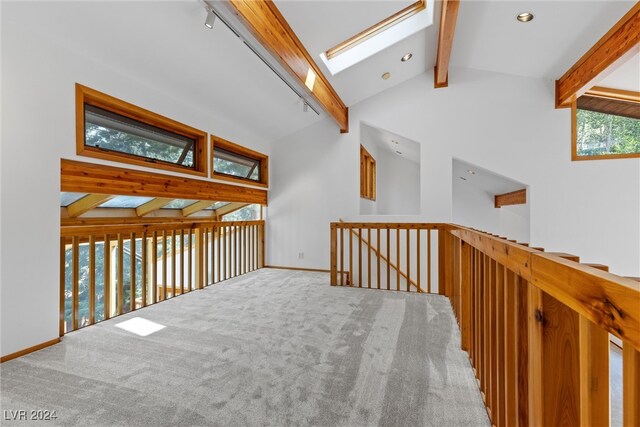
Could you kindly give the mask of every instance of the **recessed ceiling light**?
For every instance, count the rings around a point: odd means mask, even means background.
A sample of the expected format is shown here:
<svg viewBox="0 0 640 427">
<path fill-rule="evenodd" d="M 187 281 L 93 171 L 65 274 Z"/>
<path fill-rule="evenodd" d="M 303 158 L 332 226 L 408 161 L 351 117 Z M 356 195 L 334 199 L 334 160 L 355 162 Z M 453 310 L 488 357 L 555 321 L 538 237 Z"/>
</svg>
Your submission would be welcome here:
<svg viewBox="0 0 640 427">
<path fill-rule="evenodd" d="M 388 80 L 391 76 L 391 73 L 390 72 L 386 72 L 380 77 L 384 80 Z"/>
<path fill-rule="evenodd" d="M 467 170 L 468 173 L 474 175 L 476 172 L 472 170 Z"/>
<path fill-rule="evenodd" d="M 401 155 L 402 153 L 400 151 L 396 151 L 397 154 Z"/>
<path fill-rule="evenodd" d="M 393 140 L 395 141 L 391 141 L 395 144 L 398 145 L 399 143 L 400 142 Z"/>
<path fill-rule="evenodd" d="M 404 62 L 405 62 L 411 59 L 412 57 L 412 53 L 406 53 L 403 57 L 402 55 L 401 61 Z"/>
<path fill-rule="evenodd" d="M 524 12 L 517 15 L 516 19 L 521 22 L 528 22 L 532 20 L 533 20 L 534 16 L 531 12 Z"/>
</svg>

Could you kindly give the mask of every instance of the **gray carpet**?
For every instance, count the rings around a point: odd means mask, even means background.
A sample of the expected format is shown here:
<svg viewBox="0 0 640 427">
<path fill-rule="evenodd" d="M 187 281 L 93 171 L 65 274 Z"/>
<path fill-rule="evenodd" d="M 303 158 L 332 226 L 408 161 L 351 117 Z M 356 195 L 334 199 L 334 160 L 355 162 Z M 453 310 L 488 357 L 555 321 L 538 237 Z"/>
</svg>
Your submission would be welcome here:
<svg viewBox="0 0 640 427">
<path fill-rule="evenodd" d="M 189 425 L 276 425 L 489 426 L 488 420 L 469 362 L 459 346 L 459 334 L 448 299 L 442 297 L 384 291 L 329 287 L 327 274 L 265 269 L 68 334 L 60 344 L 1 365 L 1 410 L 56 410 L 56 421 L 1 421 L 1 425 L 143 425 L 147 426 Z M 145 337 L 115 326 L 133 318 L 142 318 L 165 327 Z"/>
</svg>

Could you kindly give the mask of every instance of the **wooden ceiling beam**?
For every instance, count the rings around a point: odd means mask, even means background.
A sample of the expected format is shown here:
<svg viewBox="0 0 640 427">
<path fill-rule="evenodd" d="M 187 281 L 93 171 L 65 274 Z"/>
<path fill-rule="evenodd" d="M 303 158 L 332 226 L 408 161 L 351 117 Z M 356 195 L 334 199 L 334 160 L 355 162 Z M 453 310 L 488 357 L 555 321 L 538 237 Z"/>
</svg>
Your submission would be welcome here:
<svg viewBox="0 0 640 427">
<path fill-rule="evenodd" d="M 231 0 L 219 3 L 223 6 L 229 6 L 240 22 L 258 41 L 302 87 L 307 91 L 307 95 L 313 97 L 322 107 L 339 125 L 341 133 L 347 133 L 349 128 L 348 119 L 348 109 L 335 90 L 329 82 L 276 6 L 273 1 L 237 0 Z M 308 77 L 311 73 L 314 77 L 309 80 L 315 80 L 310 85 Z"/>
<path fill-rule="evenodd" d="M 495 195 L 495 208 L 499 208 L 503 206 L 511 205 L 526 204 L 526 189 L 523 189 L 515 191 L 498 195 Z"/>
<path fill-rule="evenodd" d="M 199 212 L 211 206 L 214 202 L 206 200 L 204 201 L 199 201 L 192 204 L 182 209 L 182 216 L 185 217 L 189 216 L 197 212 Z"/>
<path fill-rule="evenodd" d="M 141 205 L 136 208 L 136 215 L 140 217 L 160 209 L 175 199 L 171 198 L 155 198 Z"/>
<path fill-rule="evenodd" d="M 102 204 L 108 200 L 116 196 L 113 195 L 96 194 L 87 194 L 87 195 L 67 206 L 67 213 L 68 217 L 73 218 L 77 217 L 85 213 Z"/>
<path fill-rule="evenodd" d="M 443 0 L 441 14 L 439 36 L 438 40 L 436 64 L 434 68 L 434 88 L 448 87 L 448 76 L 449 66 L 455 31 L 460 0 Z"/>
<path fill-rule="evenodd" d="M 637 2 L 628 13 L 624 16 L 556 82 L 556 108 L 570 107 L 572 103 L 594 85 L 596 78 L 602 77 L 602 73 L 606 71 L 611 72 L 615 64 L 622 64 L 627 59 L 640 52 L 640 2 Z"/>
<path fill-rule="evenodd" d="M 267 205 L 267 194 L 266 190 L 214 182 L 205 180 L 168 175 L 157 173 L 89 163 L 72 160 L 61 159 L 61 192 L 105 193 L 134 196 L 203 200 L 237 202 Z"/>
</svg>

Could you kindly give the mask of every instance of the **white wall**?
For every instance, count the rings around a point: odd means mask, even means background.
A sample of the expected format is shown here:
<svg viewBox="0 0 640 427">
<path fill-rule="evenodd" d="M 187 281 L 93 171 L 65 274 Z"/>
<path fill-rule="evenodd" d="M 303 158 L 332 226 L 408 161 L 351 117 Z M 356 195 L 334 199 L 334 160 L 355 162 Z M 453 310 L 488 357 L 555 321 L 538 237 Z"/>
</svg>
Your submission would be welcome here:
<svg viewBox="0 0 640 427">
<path fill-rule="evenodd" d="M 377 168 L 378 177 L 377 182 L 377 214 L 384 215 L 396 215 L 419 214 L 420 210 L 420 166 L 416 163 L 396 155 L 385 149 L 380 149 L 378 153 Z"/>
<path fill-rule="evenodd" d="M 360 217 L 358 202 L 358 169 L 351 166 L 357 164 L 360 121 L 407 137 L 421 143 L 421 215 L 397 218 L 406 221 L 452 221 L 452 157 L 457 158 L 530 185 L 531 244 L 552 251 L 565 251 L 580 255 L 583 261 L 609 264 L 613 273 L 640 276 L 640 159 L 574 162 L 570 161 L 570 110 L 554 108 L 554 82 L 466 69 L 452 69 L 448 88 L 434 90 L 431 73 L 426 73 L 350 108 L 351 133 L 342 135 L 329 120 L 316 124 L 274 143 L 272 149 L 274 169 L 270 201 L 271 205 L 269 222 L 268 263 L 274 265 L 325 268 L 329 267 L 329 223 L 338 219 L 373 221 L 374 217 Z M 309 256 L 299 261 L 295 256 L 303 247 Z M 394 217 L 378 217 L 382 221 L 392 221 Z"/>
<path fill-rule="evenodd" d="M 530 225 L 529 204 L 519 205 L 504 206 L 500 208 L 495 208 L 495 195 L 473 185 L 466 181 L 460 180 L 458 176 L 454 175 L 452 181 L 452 217 L 454 223 L 463 225 L 503 236 L 521 242 L 530 242 Z"/>
<path fill-rule="evenodd" d="M 268 145 L 261 137 L 248 131 L 242 123 L 231 123 L 182 102 L 166 88 L 149 87 L 144 81 L 129 77 L 99 61 L 99 53 L 93 58 L 85 57 L 32 32 L 29 22 L 30 14 L 12 13 L 12 3 L 2 2 L 2 105 L 1 212 L 1 269 L 0 286 L 1 303 L 0 316 L 1 327 L 0 354 L 5 355 L 58 337 L 59 251 L 59 227 L 60 159 L 65 158 L 110 164 L 103 161 L 75 156 L 75 115 L 74 84 L 78 82 L 194 127 L 210 132 L 268 154 Z M 119 165 L 129 168 L 137 168 L 129 165 Z"/>
</svg>

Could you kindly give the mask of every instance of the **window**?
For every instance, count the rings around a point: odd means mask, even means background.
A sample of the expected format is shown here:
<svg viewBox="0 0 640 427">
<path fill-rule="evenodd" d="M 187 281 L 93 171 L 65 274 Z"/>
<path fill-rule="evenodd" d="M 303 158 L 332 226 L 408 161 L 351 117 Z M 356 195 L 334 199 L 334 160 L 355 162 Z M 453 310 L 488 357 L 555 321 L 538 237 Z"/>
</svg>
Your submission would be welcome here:
<svg viewBox="0 0 640 427">
<path fill-rule="evenodd" d="M 360 149 L 360 197 L 374 201 L 376 200 L 376 161 L 368 152 L 361 144 Z"/>
<path fill-rule="evenodd" d="M 78 84 L 76 88 L 77 128 L 77 154 L 93 157 L 206 176 L 206 133 L 187 126 Z"/>
<path fill-rule="evenodd" d="M 574 103 L 572 110 L 572 160 L 610 159 L 617 158 L 640 157 L 640 93 L 601 88 L 593 88 Z"/>
<path fill-rule="evenodd" d="M 268 156 L 254 151 L 217 137 L 211 136 L 213 159 L 213 178 L 252 184 L 264 187 L 268 187 Z"/>
<path fill-rule="evenodd" d="M 248 221 L 257 220 L 261 219 L 261 205 L 257 204 L 252 204 L 243 207 L 237 210 L 231 212 L 222 216 L 222 221 Z"/>
</svg>

